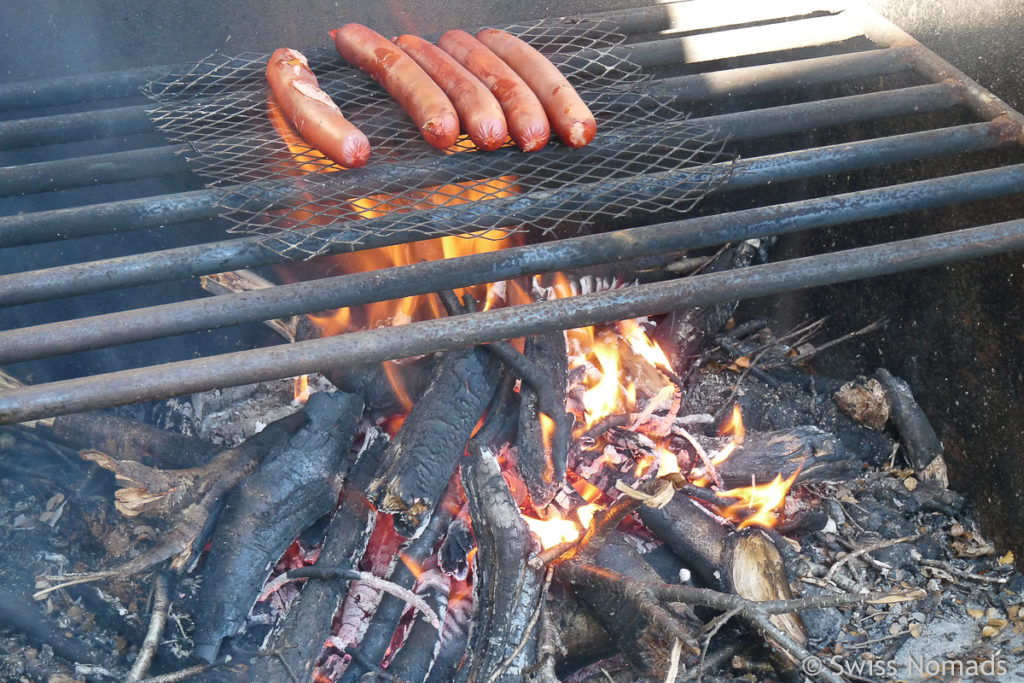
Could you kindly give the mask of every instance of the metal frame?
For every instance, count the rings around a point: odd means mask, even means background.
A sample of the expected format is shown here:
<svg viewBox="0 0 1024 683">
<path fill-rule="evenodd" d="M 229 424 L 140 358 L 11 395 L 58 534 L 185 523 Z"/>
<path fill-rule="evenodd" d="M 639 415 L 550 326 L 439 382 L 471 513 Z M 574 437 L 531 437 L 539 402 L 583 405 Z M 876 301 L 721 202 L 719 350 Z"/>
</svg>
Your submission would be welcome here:
<svg viewBox="0 0 1024 683">
<path fill-rule="evenodd" d="M 791 180 L 1024 144 L 1024 117 L 896 27 L 868 9 L 809 2 L 744 6 L 723 21 L 717 2 L 696 1 L 594 15 L 615 22 L 631 34 L 662 34 L 634 46 L 634 60 L 651 67 L 687 58 L 690 63 L 711 63 L 709 71 L 652 82 L 650 90 L 680 103 L 844 82 L 907 71 L 921 74 L 931 84 L 698 118 L 741 141 L 966 106 L 983 122 L 746 159 L 736 163 L 728 190 L 748 189 Z M 338 364 L 376 361 L 679 308 L 765 295 L 1024 248 L 1024 220 L 744 269 L 463 316 L 5 391 L 0 394 L 0 424 L 311 372 Z M 269 291 L 242 293 L 0 332 L 0 364 L 385 299 L 514 277 L 767 236 L 1024 193 L 1024 165 L 1009 165 L 980 171 L 508 249 L 499 252 L 281 286 Z M 0 276 L 0 305 L 14 305 L 283 261 L 250 237 Z M 215 217 L 220 191 L 204 190 L 0 218 L 0 246 L 8 247 L 175 224 Z M 167 146 L 0 169 L 0 196 L 183 172 L 179 146 Z M 126 96 L 158 70 L 144 69 L 36 84 L 37 97 L 18 84 L 0 87 L 0 105 L 16 108 Z M 57 140 L 84 139 L 103 130 L 142 131 L 138 104 L 119 108 L 0 122 L 0 148 L 30 144 L 33 131 L 58 128 Z M 716 60 L 827 44 L 860 36 L 876 48 L 715 71 Z M 238 186 L 237 197 L 272 196 L 287 205 L 298 189 L 290 182 Z M 399 215 L 375 220 L 391 224 L 392 236 L 360 245 L 363 249 L 407 240 Z M 371 167 L 361 170 L 370 189 L 384 181 Z M 789 16 L 793 21 L 756 27 L 733 26 Z M 673 178 L 638 176 L 635 183 L 662 183 Z M 806 39 L 799 27 L 829 27 Z M 102 163 L 98 176 L 77 169 Z M 429 178 L 431 166 L 406 170 Z M 479 208 L 468 205 L 453 210 L 471 214 Z M 592 201 L 601 202 L 601 188 L 595 186 Z M 452 156 L 438 163 L 458 164 Z"/>
</svg>

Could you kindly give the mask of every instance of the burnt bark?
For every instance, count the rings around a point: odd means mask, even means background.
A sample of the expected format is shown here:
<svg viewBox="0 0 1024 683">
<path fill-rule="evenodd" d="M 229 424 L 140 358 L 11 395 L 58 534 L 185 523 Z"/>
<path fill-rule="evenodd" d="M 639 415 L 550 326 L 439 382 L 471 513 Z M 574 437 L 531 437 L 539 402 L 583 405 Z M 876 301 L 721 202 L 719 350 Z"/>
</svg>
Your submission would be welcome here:
<svg viewBox="0 0 1024 683">
<path fill-rule="evenodd" d="M 96 413 L 78 413 L 54 417 L 52 427 L 38 427 L 77 447 L 99 450 L 118 460 L 132 460 L 155 467 L 179 469 L 199 466 L 209 461 L 218 448 L 208 442 L 121 417 Z"/>
<path fill-rule="evenodd" d="M 737 301 L 673 312 L 665 316 L 653 333 L 653 338 L 668 356 L 672 367 L 683 373 L 688 370 L 708 346 L 711 339 L 721 331 L 732 316 L 738 305 Z M 758 246 L 749 242 L 743 242 L 715 257 L 702 272 L 716 272 L 748 266 L 758 261 L 762 256 Z"/>
<path fill-rule="evenodd" d="M 349 582 L 341 580 L 309 580 L 263 647 L 268 656 L 255 659 L 252 681 L 270 683 L 289 679 L 289 670 L 303 680 L 309 680 L 314 666 L 330 633 L 333 618 L 348 591 Z M 332 518 L 316 566 L 355 569 L 366 548 L 377 519 L 377 513 L 366 497 L 365 489 L 378 471 L 380 458 L 388 442 L 387 437 L 380 433 L 370 433 L 343 487 L 341 503 Z"/>
<path fill-rule="evenodd" d="M 535 659 L 536 635 L 527 628 L 541 598 L 542 572 L 529 567 L 527 561 L 532 553 L 534 542 L 503 477 L 498 462 L 492 453 L 474 442 L 470 446 L 470 457 L 462 471 L 462 482 L 468 501 L 478 550 L 474 563 L 473 617 L 466 659 L 455 680 L 465 683 L 481 681 L 521 682 L 524 668 Z"/>
<path fill-rule="evenodd" d="M 287 445 L 229 496 L 212 538 L 201 590 L 195 638 L 197 656 L 211 662 L 215 661 L 222 639 L 238 633 L 274 563 L 300 532 L 332 509 L 337 502 L 343 479 L 342 466 L 362 411 L 362 400 L 354 395 L 317 393 L 311 396 L 305 409 L 310 423 L 290 438 Z"/>
<path fill-rule="evenodd" d="M 384 456 L 384 473 L 371 484 L 371 495 L 381 511 L 395 514 L 395 528 L 405 536 L 413 536 L 425 524 L 453 474 L 473 430 L 495 392 L 500 376 L 499 364 L 480 348 L 450 350 L 444 354 L 428 387 L 415 404 Z"/>
<path fill-rule="evenodd" d="M 604 584 L 591 585 L 585 583 L 573 585 L 573 594 L 592 614 L 617 647 L 650 680 L 664 680 L 672 642 L 665 632 L 658 627 L 622 593 L 611 590 Z M 592 558 L 595 564 L 640 581 L 660 581 L 660 577 L 619 531 L 613 531 Z M 675 615 L 683 625 L 692 627 L 694 642 L 699 623 L 689 607 L 679 606 Z"/>
<path fill-rule="evenodd" d="M 546 380 L 541 387 L 524 381 L 520 388 L 521 397 L 517 443 L 517 465 L 535 506 L 539 508 L 547 505 L 565 481 L 571 426 L 571 421 L 565 411 L 568 364 L 564 334 L 560 332 L 526 337 L 523 355 Z M 540 413 L 545 413 L 552 421 L 553 430 L 548 439 L 544 438 L 540 418 Z"/>
<path fill-rule="evenodd" d="M 745 439 L 726 460 L 715 467 L 726 488 L 750 486 L 752 476 L 757 484 L 769 483 L 778 475 L 787 478 L 799 470 L 796 482 L 846 481 L 859 475 L 864 465 L 859 455 L 851 452 L 833 435 L 813 426 L 805 425 L 769 432 L 747 432 Z"/>
</svg>

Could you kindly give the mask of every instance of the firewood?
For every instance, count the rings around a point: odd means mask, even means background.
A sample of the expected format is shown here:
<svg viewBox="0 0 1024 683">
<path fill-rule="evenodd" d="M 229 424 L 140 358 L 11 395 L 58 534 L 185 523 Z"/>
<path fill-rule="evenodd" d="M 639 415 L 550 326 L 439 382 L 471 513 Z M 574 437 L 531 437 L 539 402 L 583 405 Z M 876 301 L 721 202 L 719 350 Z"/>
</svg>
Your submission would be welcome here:
<svg viewBox="0 0 1024 683">
<path fill-rule="evenodd" d="M 217 450 L 216 446 L 200 439 L 183 435 L 124 418 L 100 413 L 79 413 L 55 417 L 51 430 L 54 435 L 81 448 L 89 448 L 101 451 L 118 460 L 132 460 L 163 468 L 185 468 L 198 466 L 207 462 Z"/>
<path fill-rule="evenodd" d="M 525 342 L 523 355 L 547 381 L 541 388 L 525 380 L 520 389 L 521 398 L 517 444 L 517 465 L 535 506 L 539 508 L 547 505 L 565 481 L 569 444 L 570 424 L 564 409 L 568 366 L 564 334 L 559 332 L 528 337 Z M 545 441 L 540 420 L 541 411 L 546 413 L 554 430 Z M 553 410 L 547 406 L 563 406 Z M 547 396 L 542 397 L 540 392 L 546 392 Z"/>
<path fill-rule="evenodd" d="M 622 592 L 626 587 L 610 587 L 584 583 L 573 585 L 575 597 L 588 608 L 618 648 L 637 669 L 649 680 L 665 680 L 667 663 L 673 640 L 651 620 L 651 616 L 630 602 Z M 627 540 L 622 532 L 614 531 L 592 557 L 596 565 L 645 581 L 660 581 L 658 575 Z M 687 636 L 690 643 L 696 643 L 700 623 L 689 607 L 684 606 L 674 611 L 677 623 L 688 630 Z M 696 662 L 691 652 L 689 663 Z"/>
<path fill-rule="evenodd" d="M 543 571 L 534 570 L 527 564 L 535 543 L 502 476 L 499 464 L 490 450 L 471 442 L 469 449 L 470 457 L 462 469 L 462 482 L 469 505 L 478 549 L 474 562 L 473 609 L 472 629 L 465 662 L 457 675 L 456 681 L 522 681 L 523 670 L 535 659 L 536 634 L 528 627 L 542 597 Z"/>
<path fill-rule="evenodd" d="M 769 483 L 778 475 L 787 478 L 799 470 L 795 483 L 844 481 L 855 478 L 861 472 L 863 464 L 858 454 L 850 452 L 835 436 L 813 426 L 804 425 L 770 432 L 747 432 L 743 442 L 737 446 L 727 459 L 716 466 L 717 472 L 726 488 L 750 486 L 752 477 L 758 485 Z"/>
<path fill-rule="evenodd" d="M 420 612 L 415 618 L 400 649 L 388 666 L 388 672 L 402 680 L 419 683 L 426 677 L 434 661 L 435 652 L 438 648 L 440 633 Z M 427 581 L 422 597 L 433 605 L 444 615 L 448 605 L 450 583 L 442 578 L 441 572 L 435 567 L 432 571 L 434 580 Z"/>
<path fill-rule="evenodd" d="M 642 521 L 696 572 L 709 585 L 751 600 L 792 599 L 784 561 L 780 553 L 769 537 L 759 529 L 752 527 L 739 531 L 732 531 L 724 521 L 684 495 L 677 495 L 662 509 L 643 506 L 639 512 Z M 774 615 L 771 620 L 794 641 L 801 644 L 807 639 L 798 615 Z"/>
<path fill-rule="evenodd" d="M 384 456 L 383 474 L 371 484 L 370 493 L 381 511 L 395 514 L 396 529 L 405 536 L 412 536 L 425 524 L 456 468 L 474 428 L 494 394 L 500 375 L 499 363 L 481 349 L 468 348 L 450 351 L 444 354 L 427 388 L 415 404 Z"/>
<path fill-rule="evenodd" d="M 200 592 L 195 639 L 197 656 L 210 662 L 215 661 L 222 640 L 239 632 L 274 563 L 300 532 L 333 508 L 337 501 L 343 479 L 341 469 L 362 410 L 362 400 L 354 395 L 317 393 L 310 397 L 305 409 L 310 423 L 290 438 L 287 445 L 230 495 L 213 536 Z"/>
<path fill-rule="evenodd" d="M 156 470 L 131 461 L 115 461 L 99 452 L 85 452 L 100 464 L 109 466 L 129 484 L 136 481 L 143 487 L 127 496 L 156 514 L 164 513 L 171 527 L 162 532 L 160 543 L 116 567 L 92 572 L 44 576 L 43 580 L 60 582 L 37 591 L 33 597 L 38 598 L 61 587 L 143 572 L 172 557 L 171 569 L 182 571 L 192 564 L 205 543 L 205 539 L 222 507 L 225 495 L 256 470 L 263 460 L 286 445 L 293 434 L 309 422 L 306 412 L 301 411 L 272 422 L 262 431 L 238 446 L 227 450 L 205 466 L 178 472 Z M 169 488 L 149 490 L 147 482 L 160 481 Z"/>
<path fill-rule="evenodd" d="M 669 313 L 656 328 L 653 338 L 668 354 L 672 367 L 682 374 L 686 371 L 708 346 L 708 341 L 722 330 L 737 308 L 739 302 L 728 302 L 715 305 L 690 309 Z M 752 265 L 760 256 L 760 245 L 749 242 L 744 242 L 716 255 L 703 272 L 716 272 Z"/>
<path fill-rule="evenodd" d="M 253 663 L 252 681 L 288 681 L 289 670 L 300 675 L 303 680 L 310 680 L 315 663 L 330 632 L 332 620 L 348 590 L 349 581 L 308 581 L 281 621 L 267 639 L 263 651 L 276 656 L 257 657 Z M 389 440 L 382 432 L 370 431 L 365 442 L 343 485 L 341 503 L 332 518 L 318 560 L 324 566 L 356 568 L 368 542 L 377 519 L 377 513 L 366 497 L 365 490 L 379 469 L 379 462 Z"/>
</svg>

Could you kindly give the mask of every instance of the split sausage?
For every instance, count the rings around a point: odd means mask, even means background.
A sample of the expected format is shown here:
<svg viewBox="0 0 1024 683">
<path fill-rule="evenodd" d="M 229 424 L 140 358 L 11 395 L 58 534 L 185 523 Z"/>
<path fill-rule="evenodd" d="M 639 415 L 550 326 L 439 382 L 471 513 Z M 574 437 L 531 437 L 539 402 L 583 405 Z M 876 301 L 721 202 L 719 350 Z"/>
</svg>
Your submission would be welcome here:
<svg viewBox="0 0 1024 683">
<path fill-rule="evenodd" d="M 333 161 L 346 167 L 360 167 L 366 165 L 370 152 L 370 143 L 364 134 L 344 117 L 338 107 L 320 87 L 303 54 L 290 48 L 280 48 L 273 53 L 267 65 L 266 76 L 276 101 L 303 139 Z"/>
</svg>

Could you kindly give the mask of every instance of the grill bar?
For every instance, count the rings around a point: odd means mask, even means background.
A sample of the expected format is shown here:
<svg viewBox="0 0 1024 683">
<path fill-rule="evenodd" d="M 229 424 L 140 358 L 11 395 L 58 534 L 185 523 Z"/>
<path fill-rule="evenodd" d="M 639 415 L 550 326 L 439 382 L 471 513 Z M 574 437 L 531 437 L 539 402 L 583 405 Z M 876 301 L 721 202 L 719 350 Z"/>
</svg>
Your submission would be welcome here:
<svg viewBox="0 0 1024 683">
<path fill-rule="evenodd" d="M 20 246 L 62 239 L 77 238 L 215 218 L 225 211 L 224 196 L 250 197 L 257 201 L 278 201 L 282 209 L 301 192 L 289 192 L 286 184 L 274 182 L 250 184 L 212 190 L 203 190 L 10 216 L 0 218 L 0 247 Z M 961 102 L 957 87 L 945 84 L 931 84 L 896 90 L 801 103 L 694 119 L 692 123 L 716 129 L 736 141 L 877 120 L 894 116 L 946 109 Z M 347 171 L 345 182 L 361 185 L 358 178 L 368 175 L 373 180 L 365 183 L 367 188 L 374 187 L 376 169 Z"/>
<path fill-rule="evenodd" d="M 15 389 L 0 394 L 0 424 L 4 424 L 304 374 L 343 363 L 353 366 L 518 337 L 729 301 L 763 297 L 806 288 L 878 276 L 981 257 L 1024 248 L 1024 219 L 998 224 L 763 265 L 604 292 L 386 328 L 382 328 L 307 341 Z"/>
<path fill-rule="evenodd" d="M 255 322 L 486 283 L 523 276 L 589 266 L 829 226 L 1024 192 L 1024 165 L 1021 165 L 747 210 L 508 249 L 486 253 L 279 286 L 269 290 L 243 292 L 0 332 L 0 363 L 8 363 L 237 324 Z"/>
<path fill-rule="evenodd" d="M 139 284 L 283 262 L 287 257 L 262 247 L 260 235 L 207 244 L 0 276 L 0 305 L 12 305 Z M 869 166 L 979 150 L 1006 144 L 1004 130 L 997 124 L 972 124 L 967 126 L 779 154 L 737 162 L 728 188 L 743 189 L 831 172 L 848 171 Z M 389 224 L 396 227 L 388 238 L 364 239 L 361 248 L 383 246 L 427 237 L 402 233 L 400 227 L 403 220 L 401 215 L 357 222 L 355 228 L 340 227 L 331 254 L 351 250 L 355 234 L 346 235 L 346 230 L 370 230 Z M 467 222 L 463 215 L 488 211 L 487 201 L 473 205 L 464 205 L 451 210 L 460 224 Z M 658 186 L 674 179 L 641 176 L 637 182 Z M 287 236 L 299 243 L 302 238 L 299 234 Z M 700 179 L 682 177 L 681 182 L 694 182 Z M 548 201 L 562 201 L 557 196 L 544 198 Z M 594 201 L 602 201 L 596 191 Z"/>
<path fill-rule="evenodd" d="M 800 88 L 892 74 L 910 68 L 914 52 L 911 48 L 895 47 L 883 49 L 732 69 L 704 74 L 671 77 L 651 84 L 645 89 L 652 95 L 669 98 L 677 105 L 707 99 L 727 93 L 732 96 L 747 95 L 786 88 Z M 69 160 L 48 161 L 0 168 L 0 196 L 34 193 L 176 173 L 186 170 L 185 156 L 189 149 L 188 145 L 179 144 L 136 150 L 84 156 Z"/>
</svg>

